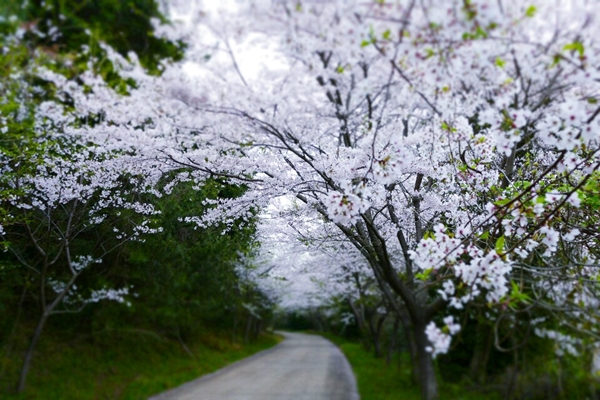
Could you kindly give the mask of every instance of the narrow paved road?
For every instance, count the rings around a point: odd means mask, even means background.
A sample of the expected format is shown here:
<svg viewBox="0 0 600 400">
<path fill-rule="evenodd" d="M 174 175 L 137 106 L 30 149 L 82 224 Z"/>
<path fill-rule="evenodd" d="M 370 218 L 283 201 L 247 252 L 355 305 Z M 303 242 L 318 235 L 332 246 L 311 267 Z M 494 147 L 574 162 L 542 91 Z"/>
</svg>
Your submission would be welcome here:
<svg viewBox="0 0 600 400">
<path fill-rule="evenodd" d="M 149 400 L 304 400 L 358 400 L 355 378 L 347 361 L 339 349 L 330 342 L 319 336 L 294 333 L 282 333 L 286 338 L 282 343 L 273 348 L 257 354 L 216 372 L 154 397 Z"/>
</svg>

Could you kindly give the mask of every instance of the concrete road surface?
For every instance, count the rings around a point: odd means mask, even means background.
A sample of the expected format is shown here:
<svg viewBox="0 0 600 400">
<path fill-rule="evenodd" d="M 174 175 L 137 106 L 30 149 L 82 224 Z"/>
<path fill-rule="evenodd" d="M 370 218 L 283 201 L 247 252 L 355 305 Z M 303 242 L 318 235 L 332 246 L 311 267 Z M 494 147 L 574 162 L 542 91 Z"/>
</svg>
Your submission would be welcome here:
<svg viewBox="0 0 600 400">
<path fill-rule="evenodd" d="M 320 336 L 294 333 L 282 333 L 286 338 L 282 343 L 273 348 L 254 355 L 218 371 L 151 398 L 150 400 L 311 400 L 359 400 L 354 376 L 348 363 L 341 351 L 333 344 Z"/>
</svg>

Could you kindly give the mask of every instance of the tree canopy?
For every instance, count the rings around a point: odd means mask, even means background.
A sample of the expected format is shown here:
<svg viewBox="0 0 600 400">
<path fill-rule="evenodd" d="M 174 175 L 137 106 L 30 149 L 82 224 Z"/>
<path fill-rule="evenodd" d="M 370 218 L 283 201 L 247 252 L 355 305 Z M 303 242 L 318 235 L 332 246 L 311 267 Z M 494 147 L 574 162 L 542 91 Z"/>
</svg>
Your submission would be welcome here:
<svg viewBox="0 0 600 400">
<path fill-rule="evenodd" d="M 158 17 L 153 2 L 109 2 L 101 8 L 96 2 L 83 2 L 61 17 L 62 1 L 32 8 L 47 12 L 37 48 L 67 50 L 87 45 L 92 67 L 71 73 L 47 64 L 31 69 L 26 86 L 36 100 L 23 112 L 21 97 L 14 100 L 12 113 L 35 129 L 84 148 L 80 159 L 58 155 L 50 164 L 69 179 L 60 188 L 79 188 L 68 201 L 94 200 L 85 211 L 97 221 L 120 207 L 148 217 L 148 223 L 129 220 L 134 233 L 119 229 L 117 239 L 161 229 L 154 215 L 155 203 L 139 199 L 176 190 L 207 190 L 206 181 L 240 189 L 235 195 L 206 196 L 199 207 L 181 207 L 176 218 L 213 234 L 216 226 L 222 235 L 247 232 L 255 223 L 263 246 L 256 259 L 265 260 L 266 274 L 295 276 L 288 257 L 269 258 L 268 242 L 276 245 L 284 235 L 296 237 L 306 251 L 330 255 L 322 273 L 339 282 L 328 287 L 332 296 L 347 296 L 354 320 L 365 327 L 392 313 L 403 325 L 424 400 L 439 397 L 433 359 L 450 351 L 453 339 L 472 323 L 486 325 L 498 350 L 516 349 L 529 333 L 555 341 L 557 355 L 580 356 L 598 348 L 598 207 L 600 50 L 597 39 L 597 5 L 582 1 L 532 2 L 520 5 L 505 1 L 311 1 L 249 2 L 222 13 L 171 1 L 171 13 L 187 16 L 179 32 L 197 31 L 187 36 L 185 62 L 166 64 L 161 59 L 182 60 L 182 45 L 149 35 L 144 41 L 132 40 L 150 29 L 149 17 Z M 15 208 L 47 210 L 49 199 L 35 194 L 45 176 L 37 169 L 23 184 L 7 184 L 7 200 Z M 266 53 L 259 70 L 248 74 L 246 47 Z M 52 27 L 75 23 L 82 28 L 52 39 Z M 12 183 L 17 161 L 9 157 L 1 178 Z M 12 214 L 4 213 L 0 222 L 8 245 Z M 39 31 L 13 35 L 16 44 Z M 120 173 L 98 174 L 106 164 Z M 113 28 L 103 31 L 103 21 L 111 19 Z"/>
</svg>

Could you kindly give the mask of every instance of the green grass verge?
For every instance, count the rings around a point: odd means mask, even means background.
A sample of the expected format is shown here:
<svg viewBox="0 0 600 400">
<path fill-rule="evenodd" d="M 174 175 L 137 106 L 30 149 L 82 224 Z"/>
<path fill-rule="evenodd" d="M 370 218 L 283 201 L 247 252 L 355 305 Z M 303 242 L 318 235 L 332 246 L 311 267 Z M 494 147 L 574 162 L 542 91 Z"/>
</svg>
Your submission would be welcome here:
<svg viewBox="0 0 600 400">
<path fill-rule="evenodd" d="M 393 359 L 388 366 L 385 359 L 379 358 L 375 358 L 372 352 L 367 352 L 362 344 L 348 341 L 335 335 L 319 333 L 337 345 L 345 355 L 351 365 L 356 378 L 361 400 L 420 400 L 420 393 L 418 387 L 413 386 L 411 382 L 410 374 L 409 359 Z"/>
<path fill-rule="evenodd" d="M 375 358 L 372 352 L 366 351 L 362 344 L 348 341 L 335 335 L 318 333 L 337 345 L 345 355 L 352 367 L 356 378 L 361 400 L 421 400 L 420 393 L 418 386 L 412 384 L 410 360 L 407 354 L 393 360 L 388 364 L 384 358 Z M 456 383 L 440 382 L 440 400 L 478 400 L 482 399 L 491 400 L 502 399 L 495 393 L 483 393 L 466 390 L 467 385 L 460 382 Z"/>
<path fill-rule="evenodd" d="M 257 342 L 246 345 L 234 343 L 228 338 L 215 334 L 204 334 L 194 343 L 187 343 L 193 356 L 187 353 L 178 340 L 168 340 L 149 332 L 131 331 L 100 335 L 73 343 L 62 343 L 50 338 L 43 338 L 34 359 L 24 394 L 20 395 L 6 393 L 15 386 L 20 360 L 15 358 L 0 360 L 4 362 L 0 379 L 0 398 L 8 400 L 25 399 L 95 400 L 106 399 L 143 399 L 219 369 L 231 363 L 273 346 L 282 339 L 274 335 L 262 335 Z"/>
</svg>

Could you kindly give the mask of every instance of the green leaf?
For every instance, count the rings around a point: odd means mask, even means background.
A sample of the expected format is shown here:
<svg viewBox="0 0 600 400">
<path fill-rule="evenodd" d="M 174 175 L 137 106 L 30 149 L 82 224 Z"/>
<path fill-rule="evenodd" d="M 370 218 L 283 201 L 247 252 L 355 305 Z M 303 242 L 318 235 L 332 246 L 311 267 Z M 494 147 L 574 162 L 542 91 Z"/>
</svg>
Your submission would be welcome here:
<svg viewBox="0 0 600 400">
<path fill-rule="evenodd" d="M 417 273 L 415 276 L 415 278 L 425 281 L 425 279 L 426 281 L 433 270 L 432 268 L 426 270 L 421 273 Z"/>
<path fill-rule="evenodd" d="M 578 41 L 575 41 L 575 42 L 568 44 L 563 47 L 563 50 L 568 51 L 576 51 L 578 52 L 580 57 L 584 55 L 584 47 L 582 43 Z"/>
<path fill-rule="evenodd" d="M 526 9 L 525 14 L 527 17 L 532 18 L 535 14 L 537 10 L 537 9 L 533 4 Z"/>
<path fill-rule="evenodd" d="M 455 132 L 458 130 L 454 127 L 453 127 L 446 122 L 442 120 L 441 127 L 444 131 L 451 132 Z"/>
<path fill-rule="evenodd" d="M 489 232 L 487 229 L 486 231 L 482 233 L 479 237 L 479 239 L 484 240 L 488 239 L 489 237 Z"/>
<path fill-rule="evenodd" d="M 503 68 L 505 66 L 506 62 L 499 57 L 497 57 L 495 63 L 495 65 L 499 67 L 499 68 Z"/>
<path fill-rule="evenodd" d="M 512 287 L 511 295 L 515 294 L 520 292 L 518 284 L 514 281 L 511 281 L 511 289 Z"/>
<path fill-rule="evenodd" d="M 511 292 L 510 297 L 511 301 L 527 303 L 530 298 L 528 295 L 522 292 L 519 286 L 515 281 L 511 281 Z"/>
<path fill-rule="evenodd" d="M 363 40 L 360 45 L 362 48 L 363 46 L 363 48 L 368 46 L 372 44 L 372 41 L 368 40 Z"/>
<path fill-rule="evenodd" d="M 387 40 L 391 40 L 391 31 L 390 29 L 386 29 L 388 30 L 384 31 L 382 35 L 383 39 Z"/>
<path fill-rule="evenodd" d="M 435 239 L 435 235 L 430 231 L 428 231 L 424 233 L 423 238 L 424 239 Z"/>
<path fill-rule="evenodd" d="M 502 236 L 496 241 L 495 247 L 496 253 L 501 254 L 504 252 L 505 240 L 505 238 L 506 237 Z"/>
<path fill-rule="evenodd" d="M 488 36 L 487 32 L 484 30 L 483 30 L 481 26 L 478 26 L 476 30 L 475 38 L 487 38 Z"/>
<path fill-rule="evenodd" d="M 555 54 L 553 57 L 553 61 L 550 67 L 554 67 L 554 66 L 558 65 L 562 58 L 563 57 L 559 54 Z"/>
</svg>

